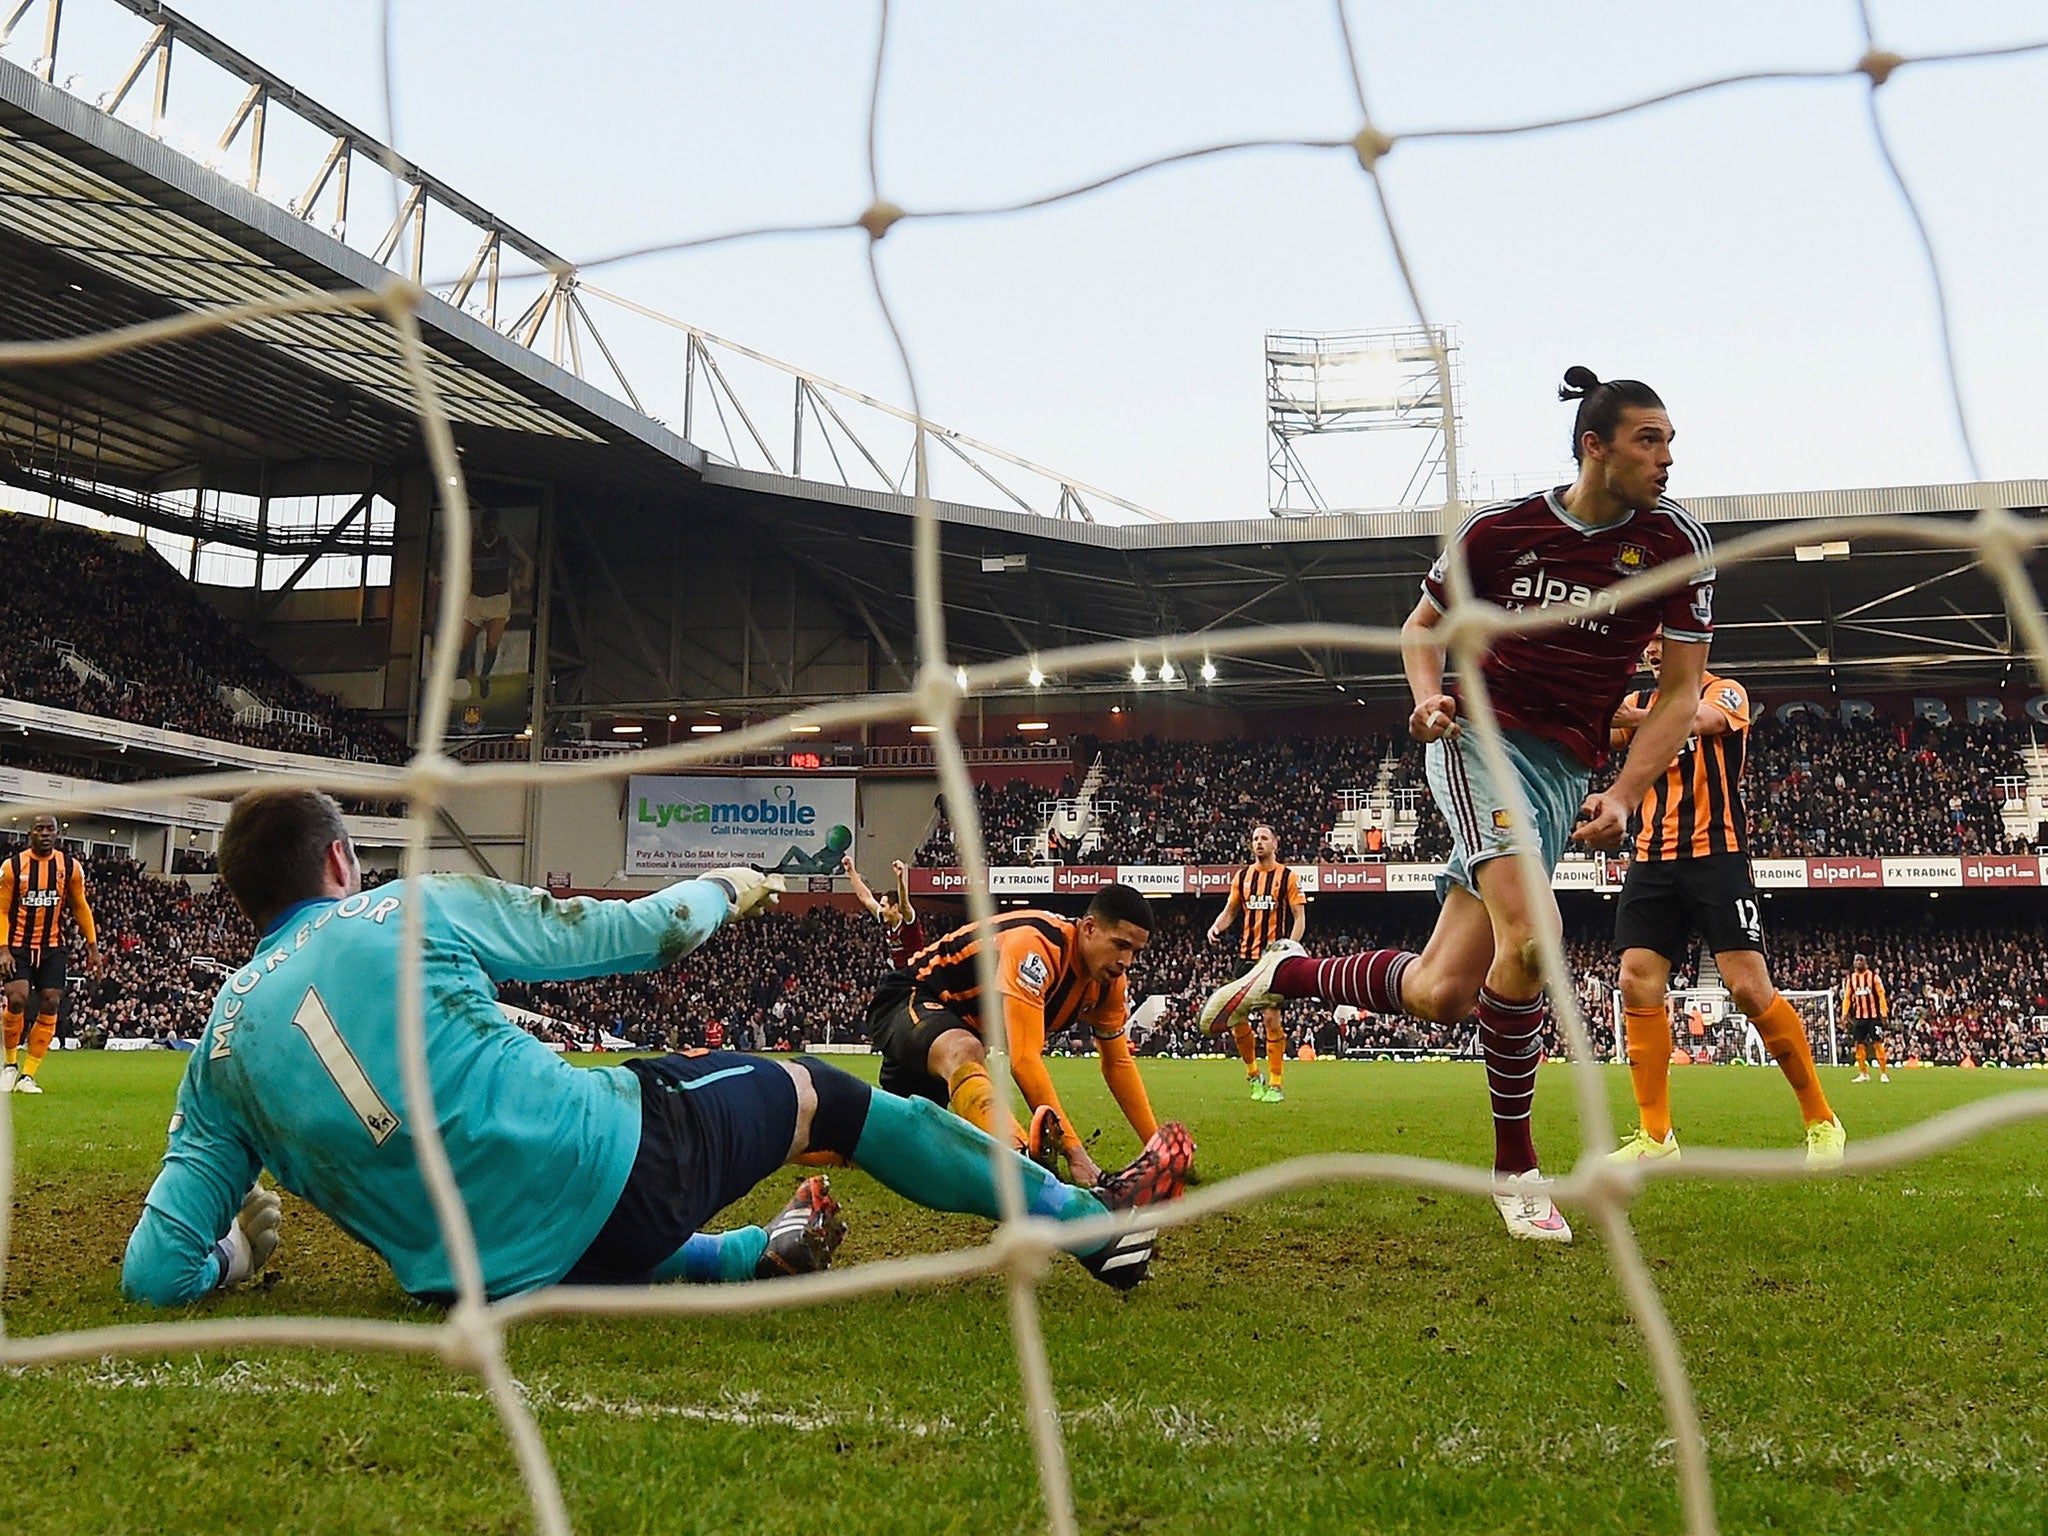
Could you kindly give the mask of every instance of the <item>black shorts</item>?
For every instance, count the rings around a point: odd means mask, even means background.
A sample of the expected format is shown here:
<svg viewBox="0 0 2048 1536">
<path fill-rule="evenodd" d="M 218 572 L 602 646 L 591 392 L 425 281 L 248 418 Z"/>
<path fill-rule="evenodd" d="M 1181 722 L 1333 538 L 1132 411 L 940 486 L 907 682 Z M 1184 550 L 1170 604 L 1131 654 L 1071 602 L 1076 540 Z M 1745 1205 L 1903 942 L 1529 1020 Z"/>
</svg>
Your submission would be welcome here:
<svg viewBox="0 0 2048 1536">
<path fill-rule="evenodd" d="M 1617 908 L 1614 947 L 1618 953 L 1635 948 L 1654 950 L 1676 966 L 1685 961 L 1690 937 L 1696 933 L 1709 953 L 1764 950 L 1760 903 L 1747 857 L 1738 853 L 1660 861 L 1630 860 Z"/>
<path fill-rule="evenodd" d="M 640 1144 L 626 1184 L 607 1222 L 564 1280 L 576 1284 L 643 1284 L 719 1211 L 745 1195 L 786 1161 L 794 1137 L 798 1105 L 796 1085 L 780 1062 L 735 1053 L 711 1052 L 630 1061 L 624 1065 L 640 1081 L 642 1120 Z"/>
<path fill-rule="evenodd" d="M 60 990 L 66 985 L 68 948 L 60 945 L 35 948 L 15 946 L 10 949 L 15 966 L 8 980 L 12 982 L 26 980 L 31 990 Z"/>
<path fill-rule="evenodd" d="M 1879 1043 L 1882 1039 L 1885 1021 L 1880 1018 L 1863 1018 L 1849 1020 L 1853 1043 L 1867 1046 Z"/>
<path fill-rule="evenodd" d="M 870 1006 L 869 1021 L 871 1043 L 883 1059 L 878 1080 L 882 1090 L 904 1097 L 923 1097 L 945 1108 L 951 1095 L 947 1083 L 930 1072 L 928 1064 L 932 1043 L 951 1030 L 966 1030 L 980 1038 L 977 1030 L 953 1011 L 914 992 L 907 971 L 891 971 L 877 988 Z"/>
</svg>

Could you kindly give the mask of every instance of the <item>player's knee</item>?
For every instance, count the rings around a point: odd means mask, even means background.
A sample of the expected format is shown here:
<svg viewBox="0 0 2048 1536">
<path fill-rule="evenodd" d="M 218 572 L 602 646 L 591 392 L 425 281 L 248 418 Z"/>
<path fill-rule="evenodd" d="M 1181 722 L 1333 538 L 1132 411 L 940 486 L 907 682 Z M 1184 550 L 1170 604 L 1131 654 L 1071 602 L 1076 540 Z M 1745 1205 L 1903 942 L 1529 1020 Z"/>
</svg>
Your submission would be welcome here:
<svg viewBox="0 0 2048 1536">
<path fill-rule="evenodd" d="M 1730 997 L 1737 1008 L 1748 1018 L 1756 1019 L 1771 1007 L 1777 996 L 1776 989 L 1767 983 L 1761 985 L 1753 982 L 1730 982 Z"/>
<path fill-rule="evenodd" d="M 832 1152 L 851 1161 L 865 1126 L 873 1089 L 866 1083 L 843 1070 L 813 1059 L 805 1058 L 791 1064 L 808 1073 L 816 1098 L 807 1145 L 809 1151 Z"/>
</svg>

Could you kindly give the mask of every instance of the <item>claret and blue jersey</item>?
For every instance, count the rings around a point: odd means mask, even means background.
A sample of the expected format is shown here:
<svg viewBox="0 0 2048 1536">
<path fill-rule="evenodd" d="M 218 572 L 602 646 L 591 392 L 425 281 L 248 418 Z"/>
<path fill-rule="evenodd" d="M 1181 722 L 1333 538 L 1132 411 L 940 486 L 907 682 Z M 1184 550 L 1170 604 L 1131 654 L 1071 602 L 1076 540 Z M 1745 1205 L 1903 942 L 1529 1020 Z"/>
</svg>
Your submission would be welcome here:
<svg viewBox="0 0 2048 1536">
<path fill-rule="evenodd" d="M 261 1167 L 385 1257 L 405 1290 L 420 1297 L 452 1294 L 453 1278 L 422 1178 L 401 1080 L 398 1035 L 399 960 L 407 904 L 420 903 L 427 1059 L 440 1131 L 475 1232 L 486 1287 L 494 1297 L 556 1282 L 570 1269 L 610 1216 L 631 1169 L 642 1132 L 638 1079 L 622 1068 L 578 1070 L 502 1014 L 495 999 L 499 981 L 571 979 L 653 968 L 679 958 L 714 933 L 730 912 L 724 889 L 699 880 L 631 901 L 570 899 L 480 878 L 440 875 L 293 906 L 269 927 L 251 960 L 225 982 L 180 1088 L 166 1156 L 127 1249 L 122 1285 L 129 1298 L 167 1305 L 202 1296 L 221 1280 L 215 1249 Z"/>
<path fill-rule="evenodd" d="M 1598 767 L 1606 758 L 1610 722 L 1650 637 L 1660 634 L 1669 641 L 1706 643 L 1712 635 L 1714 569 L 1707 563 L 1672 592 L 1621 609 L 1609 589 L 1670 562 L 1711 559 L 1712 543 L 1705 530 L 1680 503 L 1667 498 L 1606 525 L 1584 523 L 1565 508 L 1559 489 L 1485 508 L 1468 519 L 1455 538 L 1464 547 L 1474 595 L 1508 610 L 1549 609 L 1563 614 L 1566 622 L 1536 634 L 1501 634 L 1489 649 L 1483 670 L 1502 727 L 1526 731 L 1555 743 L 1588 768 Z M 1448 557 L 1441 555 L 1424 580 L 1424 597 L 1441 611 L 1449 608 Z"/>
</svg>

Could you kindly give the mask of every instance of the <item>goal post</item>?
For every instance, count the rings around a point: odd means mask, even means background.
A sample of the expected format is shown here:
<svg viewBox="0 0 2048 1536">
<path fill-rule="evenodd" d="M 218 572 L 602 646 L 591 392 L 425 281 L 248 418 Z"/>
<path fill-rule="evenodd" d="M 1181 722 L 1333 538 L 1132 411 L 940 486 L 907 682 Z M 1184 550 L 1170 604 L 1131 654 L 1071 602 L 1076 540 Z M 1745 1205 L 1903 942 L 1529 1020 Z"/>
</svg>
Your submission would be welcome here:
<svg viewBox="0 0 2048 1536">
<path fill-rule="evenodd" d="M 1666 998 L 1674 1049 L 1683 1049 L 1700 1059 L 1724 1063 L 1740 1060 L 1753 1065 L 1769 1065 L 1772 1059 L 1754 1025 L 1735 1007 L 1726 988 L 1706 987 L 1671 990 Z M 1786 991 L 1781 994 L 1801 1016 L 1816 1063 L 1832 1066 L 1841 1065 L 1837 993 L 1831 991 Z M 1608 998 L 1614 1062 L 1627 1062 L 1624 1010 L 1619 988 Z"/>
<path fill-rule="evenodd" d="M 1840 1066 L 1839 995 L 1833 990 L 1820 991 L 1788 991 L 1780 994 L 1795 1007 L 1804 1022 L 1815 1062 L 1831 1066 Z"/>
</svg>

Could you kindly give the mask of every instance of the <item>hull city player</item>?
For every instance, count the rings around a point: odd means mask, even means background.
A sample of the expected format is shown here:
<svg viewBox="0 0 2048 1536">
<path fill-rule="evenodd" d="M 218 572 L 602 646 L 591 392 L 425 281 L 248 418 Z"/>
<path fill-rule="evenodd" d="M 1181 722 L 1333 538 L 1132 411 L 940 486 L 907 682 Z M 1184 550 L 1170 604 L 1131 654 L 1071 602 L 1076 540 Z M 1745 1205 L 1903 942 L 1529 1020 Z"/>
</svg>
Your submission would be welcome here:
<svg viewBox="0 0 2048 1536">
<path fill-rule="evenodd" d="M 1889 1014 L 1889 1000 L 1882 980 L 1871 968 L 1866 956 L 1859 953 L 1853 957 L 1852 969 L 1845 979 L 1841 999 L 1841 1014 L 1850 1021 L 1858 1074 L 1852 1081 L 1859 1084 L 1870 1081 L 1870 1055 L 1875 1055 L 1880 1083 L 1889 1083 L 1887 1048 L 1883 1033 Z"/>
<path fill-rule="evenodd" d="M 1005 912 L 992 921 L 1000 1005 L 1010 1034 L 1010 1072 L 1032 1111 L 1025 1148 L 1044 1167 L 1064 1154 L 1076 1181 L 1091 1185 L 1102 1176 L 1059 1101 L 1043 1057 L 1047 1042 L 1077 1023 L 1089 1027 L 1104 1079 L 1140 1141 L 1152 1145 L 1167 1131 L 1186 1139 L 1178 1126 L 1161 1127 L 1155 1118 L 1126 1033 L 1128 998 L 1127 966 L 1149 940 L 1152 918 L 1148 903 L 1132 887 L 1110 883 L 1097 892 L 1080 920 L 1034 909 Z M 944 935 L 883 978 L 870 1003 L 870 1035 L 882 1061 L 878 1080 L 886 1090 L 942 1104 L 987 1133 L 998 1129 L 996 1090 L 988 1072 L 984 1030 L 996 1022 L 982 993 L 977 964 L 981 931 L 970 923 Z"/>
<path fill-rule="evenodd" d="M 1639 381 L 1602 381 L 1575 366 L 1559 396 L 1578 401 L 1572 448 L 1580 470 L 1574 483 L 1477 512 L 1454 536 L 1464 551 L 1475 597 L 1510 611 L 1549 610 L 1565 617 L 1560 627 L 1497 638 L 1482 666 L 1502 731 L 1499 745 L 1537 824 L 1522 826 L 1508 785 L 1497 783 L 1444 679 L 1445 651 L 1435 634 L 1450 604 L 1447 550 L 1426 577 L 1421 598 L 1404 627 L 1404 664 L 1414 703 L 1409 734 L 1426 743 L 1429 786 L 1451 829 L 1453 846 L 1435 931 L 1422 954 L 1387 949 L 1324 961 L 1275 951 L 1204 1004 L 1202 1023 L 1238 1015 L 1272 997 L 1315 996 L 1373 1011 L 1454 1024 L 1476 1011 L 1493 1117 L 1497 1207 L 1512 1236 L 1568 1243 L 1571 1229 L 1544 1189 L 1530 1123 L 1544 1010 L 1538 936 L 1562 928 L 1554 896 L 1530 903 L 1510 853 L 1530 851 L 1551 871 L 1570 840 L 1590 849 L 1618 849 L 1630 817 L 1653 781 L 1662 776 L 1691 729 L 1712 623 L 1711 541 L 1696 519 L 1664 494 L 1672 461 L 1673 426 L 1657 394 Z M 1664 685 L 1611 789 L 1589 794 L 1591 774 L 1608 755 L 1609 725 L 1647 641 L 1659 633 L 1666 643 Z M 1702 563 L 1682 586 L 1654 600 L 1619 609 L 1609 590 L 1632 576 L 1683 560 Z"/>
<path fill-rule="evenodd" d="M 1278 836 L 1270 826 L 1262 824 L 1253 829 L 1250 840 L 1252 860 L 1234 875 L 1225 907 L 1206 934 L 1211 945 L 1220 942 L 1233 925 L 1240 925 L 1239 959 L 1254 963 L 1276 944 L 1290 943 L 1298 954 L 1306 920 L 1306 900 L 1292 869 L 1278 859 Z M 1285 1028 L 1280 1004 L 1259 1008 L 1228 1024 L 1245 1069 L 1253 1102 L 1284 1103 Z M 1259 1069 L 1253 1017 L 1263 1012 L 1267 1061 L 1265 1075 Z M 1219 1018 L 1216 1028 L 1226 1027 Z"/>
<path fill-rule="evenodd" d="M 83 942 L 89 973 L 97 979 L 105 970 L 81 865 L 57 845 L 59 828 L 55 817 L 44 813 L 32 820 L 29 846 L 0 864 L 0 976 L 5 982 L 4 1063 L 0 1063 L 0 1090 L 32 1095 L 45 1092 L 36 1075 L 55 1036 L 67 973 L 67 923 L 74 925 Z M 33 1026 L 28 1024 L 30 1001 L 35 1007 Z M 26 1036 L 26 1058 L 17 1063 Z"/>
<path fill-rule="evenodd" d="M 1796 1094 L 1804 1123 L 1809 1163 L 1840 1160 L 1846 1137 L 1821 1088 L 1802 1019 L 1773 983 L 1765 961 L 1760 902 L 1749 863 L 1746 810 L 1740 784 L 1750 724 L 1749 698 L 1738 682 L 1706 673 L 1691 735 L 1665 775 L 1652 786 L 1641 807 L 1641 822 L 1616 913 L 1615 947 L 1621 956 L 1621 979 L 1632 1084 L 1640 1116 L 1639 1126 L 1610 1157 L 1620 1163 L 1680 1156 L 1670 1119 L 1669 1080 L 1672 1041 L 1666 998 L 1672 967 L 1682 961 L 1692 933 L 1701 935 L 1734 1002 L 1750 1020 Z M 1614 717 L 1614 745 L 1625 745 L 1656 700 L 1654 687 L 1631 694 Z M 1654 682 L 1661 674 L 1662 644 L 1653 638 L 1643 656 Z"/>
</svg>

